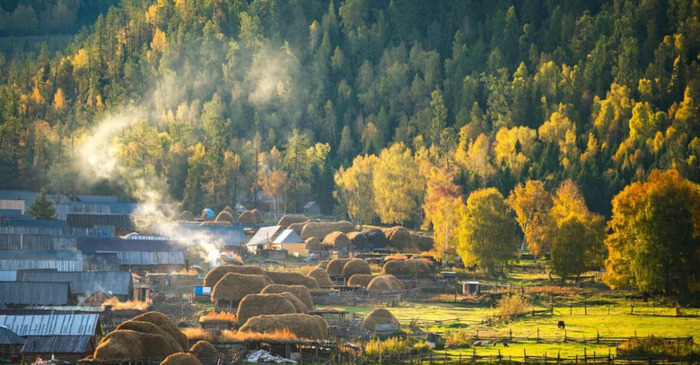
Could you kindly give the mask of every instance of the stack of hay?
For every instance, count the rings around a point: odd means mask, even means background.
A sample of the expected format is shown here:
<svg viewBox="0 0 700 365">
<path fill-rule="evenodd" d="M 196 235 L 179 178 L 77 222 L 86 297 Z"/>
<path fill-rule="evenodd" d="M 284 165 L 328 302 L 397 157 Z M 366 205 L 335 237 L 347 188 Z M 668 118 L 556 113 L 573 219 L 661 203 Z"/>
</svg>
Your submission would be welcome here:
<svg viewBox="0 0 700 365">
<path fill-rule="evenodd" d="M 338 222 L 309 222 L 305 223 L 301 232 L 301 238 L 306 239 L 310 237 L 316 237 L 323 241 L 326 236 L 331 233 L 338 231 L 343 233 L 347 233 L 355 231 L 355 227 L 352 223 L 345 221 L 340 221 Z"/>
<path fill-rule="evenodd" d="M 213 287 L 222 277 L 228 273 L 250 274 L 259 275 L 264 275 L 266 274 L 264 270 L 258 266 L 225 265 L 221 265 L 210 270 L 205 277 L 203 282 L 203 286 L 209 287 Z"/>
<path fill-rule="evenodd" d="M 273 283 L 279 284 L 292 285 L 302 285 L 310 289 L 320 289 L 318 282 L 312 277 L 303 275 L 304 274 L 289 272 L 266 272 L 265 274 L 271 279 Z"/>
<path fill-rule="evenodd" d="M 414 243 L 418 248 L 421 252 L 425 252 L 429 251 L 433 248 L 434 244 L 434 240 L 433 237 L 414 234 L 412 234 L 412 238 Z"/>
<path fill-rule="evenodd" d="M 308 221 L 304 221 L 306 222 L 294 223 L 290 224 L 288 227 L 288 229 L 292 229 L 293 230 L 301 237 L 301 233 L 303 229 L 303 228 Z"/>
<path fill-rule="evenodd" d="M 385 234 L 382 230 L 374 228 L 366 229 L 366 230 L 362 232 L 369 242 L 372 248 L 379 249 L 383 249 L 385 248 L 390 244 Z"/>
<path fill-rule="evenodd" d="M 389 242 L 389 246 L 394 249 L 400 252 L 417 252 L 419 251 L 418 247 L 414 244 L 412 234 L 405 228 L 400 226 L 397 226 L 384 230 L 384 232 Z"/>
<path fill-rule="evenodd" d="M 180 215 L 178 219 L 182 221 L 192 221 L 195 219 L 193 213 L 190 211 L 183 211 Z"/>
<path fill-rule="evenodd" d="M 250 211 L 253 215 L 254 219 L 254 223 L 258 224 L 263 223 L 263 218 L 261 213 L 258 209 L 254 209 Z"/>
<path fill-rule="evenodd" d="M 114 331 L 103 338 L 98 345 L 94 353 L 94 360 L 109 362 L 137 362 L 145 359 L 156 360 L 162 360 L 172 354 L 180 352 L 189 347 L 185 336 L 168 317 L 158 312 L 148 312 L 133 318 L 129 321 L 123 323 Z"/>
<path fill-rule="evenodd" d="M 412 259 L 410 260 L 394 260 L 386 262 L 382 270 L 382 274 L 386 274 L 404 276 L 409 276 L 419 278 L 432 278 L 432 270 L 429 263 L 425 260 L 419 259 Z"/>
<path fill-rule="evenodd" d="M 284 293 L 288 295 L 278 294 L 250 294 L 245 296 L 240 302 L 238 306 L 237 315 L 239 324 L 245 324 L 251 318 L 260 315 L 283 314 L 301 313 L 290 298 L 295 296 L 289 293 Z"/>
<path fill-rule="evenodd" d="M 212 289 L 211 298 L 215 302 L 217 307 L 231 307 L 243 299 L 246 295 L 259 293 L 268 285 L 273 283 L 268 276 L 260 275 L 251 275 L 229 272 L 220 280 L 216 284 Z"/>
<path fill-rule="evenodd" d="M 281 217 L 277 224 L 278 225 L 285 229 L 290 228 L 288 227 L 292 224 L 299 223 L 304 223 L 310 220 L 303 214 L 288 214 Z"/>
<path fill-rule="evenodd" d="M 233 215 L 227 211 L 222 211 L 216 216 L 215 221 L 216 222 L 226 222 L 232 225 L 235 221 Z"/>
<path fill-rule="evenodd" d="M 179 352 L 180 353 L 175 353 L 167 357 L 160 365 L 201 365 L 200 360 L 195 356 L 191 354 L 187 353 Z"/>
<path fill-rule="evenodd" d="M 305 240 L 306 244 L 305 248 L 310 251 L 317 251 L 324 250 L 325 247 L 318 238 L 314 237 L 310 237 Z"/>
<path fill-rule="evenodd" d="M 351 276 L 348 280 L 347 284 L 350 286 L 360 286 L 366 289 L 369 284 L 377 275 L 360 274 L 356 274 Z"/>
<path fill-rule="evenodd" d="M 395 276 L 391 275 L 380 275 L 373 278 L 366 286 L 367 290 L 374 291 L 394 291 L 403 290 L 403 285 Z"/>
<path fill-rule="evenodd" d="M 196 356 L 200 360 L 217 359 L 221 354 L 212 344 L 205 340 L 201 340 L 196 343 L 190 348 L 189 352 Z"/>
<path fill-rule="evenodd" d="M 399 328 L 400 328 L 400 324 L 394 315 L 389 311 L 383 308 L 379 308 L 374 310 L 363 319 L 361 326 L 362 328 L 371 331 L 375 331 L 378 325 L 385 325 L 392 324 Z"/>
<path fill-rule="evenodd" d="M 365 234 L 361 232 L 350 232 L 345 235 L 351 240 L 351 245 L 358 249 L 372 249 L 373 247 L 369 240 Z"/>
<path fill-rule="evenodd" d="M 364 274 L 368 275 L 371 274 L 371 269 L 369 264 L 365 260 L 356 258 L 348 261 L 344 266 L 342 270 L 342 276 L 345 278 L 349 278 L 356 274 Z"/>
<path fill-rule="evenodd" d="M 238 220 L 240 223 L 247 224 L 256 224 L 256 218 L 254 214 L 249 210 L 245 210 L 239 215 Z"/>
<path fill-rule="evenodd" d="M 337 249 L 339 248 L 351 246 L 351 241 L 345 233 L 339 231 L 335 231 L 326 235 L 323 240 L 323 244 L 330 246 Z"/>
<path fill-rule="evenodd" d="M 308 288 L 302 285 L 292 285 L 276 284 L 272 284 L 265 287 L 261 293 L 264 294 L 287 293 L 291 293 L 303 303 L 305 307 L 309 310 L 313 308 L 313 300 L 310 292 Z"/>
<path fill-rule="evenodd" d="M 328 274 L 324 269 L 317 267 L 315 268 L 309 272 L 308 276 L 312 277 L 316 280 L 320 287 L 331 287 L 333 284 Z"/>
<path fill-rule="evenodd" d="M 350 259 L 332 259 L 328 264 L 326 268 L 326 271 L 330 277 L 341 277 L 343 272 L 343 269 L 345 265 L 349 260 Z"/>
<path fill-rule="evenodd" d="M 326 340 L 328 337 L 328 330 L 326 321 L 319 316 L 304 314 L 284 314 L 280 315 L 260 315 L 251 318 L 238 330 L 242 332 L 248 331 L 262 333 L 270 333 L 279 330 L 287 329 L 301 339 L 318 340 Z"/>
</svg>

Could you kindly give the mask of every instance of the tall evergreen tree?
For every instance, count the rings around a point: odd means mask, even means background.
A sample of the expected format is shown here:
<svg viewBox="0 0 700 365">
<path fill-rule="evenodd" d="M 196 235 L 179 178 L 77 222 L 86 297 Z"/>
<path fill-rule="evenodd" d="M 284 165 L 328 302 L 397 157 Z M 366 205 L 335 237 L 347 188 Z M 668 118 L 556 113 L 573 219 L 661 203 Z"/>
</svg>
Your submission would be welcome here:
<svg viewBox="0 0 700 365">
<path fill-rule="evenodd" d="M 27 214 L 34 217 L 38 219 L 47 219 L 56 220 L 56 213 L 54 203 L 47 197 L 44 189 L 42 189 L 39 195 L 36 196 L 34 200 L 30 206 L 27 210 Z"/>
</svg>

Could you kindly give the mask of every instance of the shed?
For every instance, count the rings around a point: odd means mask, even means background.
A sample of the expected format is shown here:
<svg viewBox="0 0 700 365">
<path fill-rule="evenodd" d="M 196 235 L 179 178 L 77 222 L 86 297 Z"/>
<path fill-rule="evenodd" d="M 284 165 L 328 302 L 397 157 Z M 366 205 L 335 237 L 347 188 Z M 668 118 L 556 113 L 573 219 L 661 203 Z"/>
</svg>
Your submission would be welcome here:
<svg viewBox="0 0 700 365">
<path fill-rule="evenodd" d="M 0 236 L 0 250 L 50 250 L 54 249 L 54 245 L 52 236 L 43 234 L 23 234 L 1 233 Z"/>
<path fill-rule="evenodd" d="M 119 300 L 124 301 L 130 299 L 133 289 L 133 281 L 130 272 L 116 271 L 114 272 L 27 272 L 23 274 L 22 281 L 47 282 L 68 282 L 70 286 L 70 290 L 72 295 L 79 297 L 78 300 L 86 298 L 97 292 L 101 291 L 112 296 L 116 296 Z"/>
<path fill-rule="evenodd" d="M 118 258 L 116 253 L 82 253 L 81 255 L 83 262 L 83 271 L 111 271 L 109 272 L 119 271 L 119 263 Z"/>
<path fill-rule="evenodd" d="M 181 222 L 170 224 L 162 224 L 154 226 L 154 234 L 169 238 L 171 240 L 190 242 L 195 245 L 198 241 L 202 241 L 222 247 L 228 250 L 239 247 L 245 243 L 245 234 L 243 225 L 238 224 L 223 226 L 202 226 Z"/>
<path fill-rule="evenodd" d="M 478 281 L 464 281 L 463 283 L 462 281 L 463 294 L 468 295 L 480 295 L 480 282 Z"/>
<path fill-rule="evenodd" d="M 30 251 L 22 250 L 0 250 L 0 271 L 10 271 L 40 269 L 55 269 L 59 271 L 83 271 L 82 259 L 77 251 L 61 250 L 34 250 Z"/>
<path fill-rule="evenodd" d="M 306 242 L 292 229 L 286 229 L 279 233 L 275 238 L 272 243 L 275 246 L 281 249 L 287 250 L 290 254 L 294 255 L 296 252 L 296 255 L 307 256 L 309 252 L 306 248 Z"/>
<path fill-rule="evenodd" d="M 48 305 L 65 305 L 69 303 L 70 291 L 68 282 L 0 282 L 0 303 L 9 306 L 25 306 Z"/>
<path fill-rule="evenodd" d="M 317 201 L 308 201 L 304 206 L 302 210 L 304 215 L 311 216 L 315 216 L 320 215 L 321 212 L 320 207 L 316 202 Z"/>
<path fill-rule="evenodd" d="M 24 361 L 31 362 L 38 358 L 45 359 L 51 359 L 53 358 L 76 363 L 79 360 L 92 354 L 96 345 L 91 336 L 85 335 L 54 335 L 50 336 L 29 336 L 26 341 L 21 351 Z"/>
<path fill-rule="evenodd" d="M 262 227 L 259 229 L 246 245 L 250 248 L 257 246 L 264 246 L 272 242 L 280 231 L 282 226 L 278 225 L 273 225 L 275 226 Z"/>
<path fill-rule="evenodd" d="M 26 340 L 8 328 L 4 326 L 0 326 L 0 361 L 7 362 L 17 362 L 17 360 L 21 355 L 21 350 Z"/>
<path fill-rule="evenodd" d="M 97 226 L 113 226 L 117 234 L 129 233 L 135 231 L 135 225 L 130 215 L 116 214 L 97 214 L 75 213 L 67 213 L 67 222 L 69 227 L 84 228 L 91 228 Z"/>
</svg>

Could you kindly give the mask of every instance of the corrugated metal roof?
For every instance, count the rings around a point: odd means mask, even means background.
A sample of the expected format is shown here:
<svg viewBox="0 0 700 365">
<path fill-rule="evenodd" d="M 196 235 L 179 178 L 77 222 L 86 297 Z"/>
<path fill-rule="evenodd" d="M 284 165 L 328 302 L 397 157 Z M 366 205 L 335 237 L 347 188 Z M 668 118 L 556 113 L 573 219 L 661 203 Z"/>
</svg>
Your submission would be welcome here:
<svg viewBox="0 0 700 365">
<path fill-rule="evenodd" d="M 69 295 L 69 284 L 66 282 L 0 282 L 0 303 L 7 305 L 62 305 L 67 304 Z"/>
<path fill-rule="evenodd" d="M 0 226 L 0 233 L 37 234 L 47 234 L 56 237 L 102 237 L 107 238 L 115 236 L 115 232 L 113 227 L 86 228 L 60 227 L 18 227 Z"/>
<path fill-rule="evenodd" d="M 113 226 L 117 232 L 134 231 L 135 227 L 130 215 L 114 214 L 83 214 L 69 213 L 67 216 L 67 223 L 69 227 L 84 228 L 89 228 L 97 226 Z"/>
<path fill-rule="evenodd" d="M 0 233 L 0 250 L 49 250 L 54 249 L 53 241 L 51 235 L 37 234 L 8 234 Z"/>
<path fill-rule="evenodd" d="M 235 224 L 231 226 L 209 226 L 191 225 L 184 223 L 182 224 L 163 224 L 154 226 L 154 234 L 167 237 L 173 240 L 190 242 L 203 241 L 216 245 L 223 246 L 239 246 L 245 243 L 245 237 L 244 226 L 239 224 Z"/>
<path fill-rule="evenodd" d="M 99 314 L 42 314 L 40 315 L 0 315 L 0 325 L 4 325 L 16 333 L 21 336 L 46 336 L 61 335 L 65 336 L 79 335 L 92 336 L 97 332 L 97 328 L 99 321 Z"/>
<path fill-rule="evenodd" d="M 83 354 L 92 351 L 90 343 L 91 336 L 87 335 L 79 335 L 71 336 L 61 335 L 59 336 L 29 336 L 26 341 L 22 350 L 22 354 Z"/>
<path fill-rule="evenodd" d="M 14 271 L 21 270 L 44 269 L 55 269 L 58 271 L 83 271 L 83 264 L 82 260 L 78 258 L 74 259 L 57 260 L 55 259 L 44 259 L 40 258 L 36 259 L 29 258 L 23 259 L 12 259 L 0 258 L 0 271 Z"/>
<path fill-rule="evenodd" d="M 111 239 L 102 238 L 80 238 L 77 242 L 78 251 L 87 252 L 111 252 L 128 251 L 151 252 L 174 252 L 178 251 L 183 252 L 187 251 L 187 247 L 184 243 L 172 240 L 149 240 L 110 238 Z"/>
<path fill-rule="evenodd" d="M 10 329 L 5 326 L 0 326 L 0 345 L 15 345 L 24 344 L 25 340 Z"/>
<path fill-rule="evenodd" d="M 118 258 L 116 253 L 82 253 L 83 263 L 83 271 L 119 271 L 119 263 Z"/>
<path fill-rule="evenodd" d="M 22 210 L 20 209 L 6 209 L 0 208 L 0 217 L 17 217 L 22 215 Z"/>
<path fill-rule="evenodd" d="M 91 294 L 101 290 L 108 294 L 117 295 L 128 295 L 132 286 L 132 278 L 130 272 L 123 272 L 118 271 L 114 272 L 27 272 L 23 274 L 22 281 L 45 282 L 68 282 L 70 285 L 70 290 L 72 294 Z"/>
<path fill-rule="evenodd" d="M 155 265 L 185 265 L 185 252 L 149 252 L 127 251 L 120 251 L 116 253 L 120 265 L 146 266 Z"/>
<path fill-rule="evenodd" d="M 250 240 L 247 244 L 251 246 L 254 245 L 264 244 L 272 242 L 272 241 L 278 232 L 282 227 L 278 225 L 274 225 L 276 226 L 261 227 L 256 233 Z"/>
<path fill-rule="evenodd" d="M 279 244 L 290 244 L 301 243 L 305 241 L 292 229 L 285 229 L 276 237 L 272 243 Z"/>
<path fill-rule="evenodd" d="M 7 225 L 11 227 L 26 227 L 49 228 L 67 228 L 68 226 L 66 222 L 61 220 L 37 219 L 26 217 L 21 218 L 7 219 Z"/>
<path fill-rule="evenodd" d="M 108 214 L 112 213 L 110 207 L 104 204 L 99 204 L 68 202 L 70 203 L 64 204 L 59 204 L 55 205 L 56 215 L 58 219 L 66 221 L 68 214 L 75 213 L 105 214 Z"/>
<path fill-rule="evenodd" d="M 17 279 L 17 271 L 0 271 L 0 281 L 16 281 Z"/>
</svg>

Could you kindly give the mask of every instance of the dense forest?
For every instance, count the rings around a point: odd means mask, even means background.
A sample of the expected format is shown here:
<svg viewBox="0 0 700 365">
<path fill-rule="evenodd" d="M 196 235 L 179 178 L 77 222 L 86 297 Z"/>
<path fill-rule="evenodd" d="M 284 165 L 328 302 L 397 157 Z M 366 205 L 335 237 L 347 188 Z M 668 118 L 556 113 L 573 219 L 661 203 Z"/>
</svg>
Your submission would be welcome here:
<svg viewBox="0 0 700 365">
<path fill-rule="evenodd" d="M 125 199 L 139 198 L 145 185 L 193 210 L 267 198 L 276 210 L 299 211 L 306 201 L 317 200 L 326 214 L 351 215 L 351 219 L 418 226 L 426 219 L 423 208 L 444 191 L 466 196 L 476 189 L 494 187 L 505 197 L 520 183 L 539 179 L 550 192 L 569 179 L 579 186 L 590 211 L 610 216 L 612 198 L 631 182 L 645 180 L 652 169 L 675 169 L 688 181 L 700 180 L 700 115 L 696 101 L 700 98 L 700 2 L 683 0 L 599 1 L 430 1 L 180 0 L 124 0 L 98 14 L 110 1 L 47 0 L 39 2 L 3 2 L 0 16 L 3 34 L 41 34 L 76 29 L 84 24 L 83 12 L 97 15 L 62 52 L 50 53 L 47 48 L 0 54 L 0 187 L 71 192 L 115 193 Z M 375 195 L 370 208 L 352 203 L 354 193 Z"/>
</svg>

